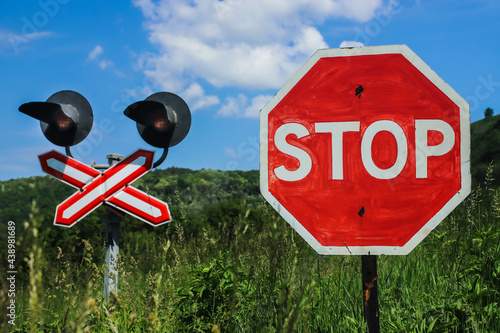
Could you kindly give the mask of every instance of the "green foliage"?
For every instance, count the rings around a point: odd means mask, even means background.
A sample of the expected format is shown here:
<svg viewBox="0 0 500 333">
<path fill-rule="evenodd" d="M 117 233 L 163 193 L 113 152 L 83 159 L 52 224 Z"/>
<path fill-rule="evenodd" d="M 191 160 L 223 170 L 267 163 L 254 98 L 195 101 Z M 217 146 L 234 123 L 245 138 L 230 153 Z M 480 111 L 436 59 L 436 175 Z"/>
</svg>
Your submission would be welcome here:
<svg viewBox="0 0 500 333">
<path fill-rule="evenodd" d="M 119 265 L 119 292 L 106 303 L 103 299 L 104 224 L 98 219 L 107 209 L 100 208 L 70 229 L 53 226 L 54 206 L 74 191 L 45 176 L 0 183 L 4 205 L 0 208 L 1 219 L 14 220 L 17 226 L 16 327 L 9 327 L 4 317 L 0 330 L 63 332 L 366 332 L 363 314 L 360 258 L 355 256 L 319 256 L 295 232 L 258 194 L 258 172 L 201 170 L 173 169 L 152 171 L 134 185 L 168 202 L 175 220 L 167 225 L 155 228 L 127 216 L 122 220 Z M 500 332 L 500 189 L 496 186 L 494 165 L 488 161 L 481 184 L 474 187 L 472 194 L 415 249 L 408 256 L 378 256 L 378 278 L 381 328 L 385 332 Z M 492 117 L 488 123 L 472 128 L 478 133 L 496 128 L 497 117 Z M 0 305 L 5 309 L 8 299 L 5 292 L 0 292 Z M 1 271 L 0 277 L 4 285 L 6 271 Z M 5 226 L 2 222 L 2 228 L 0 237 L 5 237 Z"/>
<path fill-rule="evenodd" d="M 74 189 L 53 178 L 47 176 L 42 177 L 35 177 L 5 181 L 0 183 L 0 201 L 2 204 L 0 211 L 0 221 L 23 221 L 27 219 L 30 212 L 29 207 L 34 199 L 37 203 L 37 208 L 40 212 L 53 211 L 54 208 L 53 203 L 73 193 Z"/>
<path fill-rule="evenodd" d="M 113 295 L 109 303 L 103 302 L 103 242 L 89 230 L 65 229 L 71 242 L 56 243 L 55 254 L 48 248 L 43 228 L 53 231 L 56 227 L 43 225 L 44 215 L 34 213 L 19 240 L 25 250 L 26 266 L 19 269 L 18 316 L 15 332 L 38 331 L 83 332 L 357 332 L 366 330 L 363 317 L 360 258 L 353 256 L 319 256 L 268 205 L 261 202 L 255 205 L 237 198 L 210 205 L 203 217 L 203 228 L 194 236 L 185 238 L 182 222 L 172 222 L 171 228 L 150 228 L 133 220 L 123 233 L 119 269 L 120 282 L 118 295 Z M 389 332 L 496 332 L 500 330 L 500 222 L 500 190 L 492 186 L 490 182 L 474 189 L 473 194 L 416 248 L 408 256 L 379 256 L 379 297 L 382 331 Z"/>
<path fill-rule="evenodd" d="M 494 109 L 492 109 L 488 107 L 488 108 L 485 109 L 484 114 L 485 118 L 487 118 L 492 117 L 494 113 L 493 110 Z"/>
<path fill-rule="evenodd" d="M 235 276 L 234 265 L 226 263 L 226 254 L 220 253 L 218 257 L 214 258 L 208 265 L 195 266 L 190 272 L 190 279 L 185 285 L 180 287 L 178 291 L 178 300 L 175 305 L 180 325 L 186 332 L 208 331 L 213 327 L 214 323 L 219 323 L 219 327 L 226 331 L 234 331 L 235 327 L 231 327 L 230 321 L 234 307 L 232 303 L 237 299 L 236 295 L 238 287 Z"/>
<path fill-rule="evenodd" d="M 471 125 L 471 162 L 472 168 L 471 172 L 474 185 L 477 185 L 485 181 L 486 172 L 491 163 L 496 166 L 493 171 L 494 184 L 500 187 L 500 115 L 496 115 L 476 122 Z"/>
</svg>

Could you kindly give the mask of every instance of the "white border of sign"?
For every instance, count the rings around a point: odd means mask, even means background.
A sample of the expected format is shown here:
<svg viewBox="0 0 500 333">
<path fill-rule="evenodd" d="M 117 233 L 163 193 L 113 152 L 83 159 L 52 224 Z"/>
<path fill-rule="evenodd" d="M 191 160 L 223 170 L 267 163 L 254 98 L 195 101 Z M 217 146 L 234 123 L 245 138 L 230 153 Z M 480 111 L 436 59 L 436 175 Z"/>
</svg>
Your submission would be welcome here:
<svg viewBox="0 0 500 333">
<path fill-rule="evenodd" d="M 118 163 L 124 165 L 124 160 L 128 160 L 122 170 L 118 170 L 116 165 L 109 168 L 103 172 L 106 176 L 107 180 L 101 184 L 99 194 L 102 198 L 104 188 L 108 190 L 114 186 L 104 185 L 114 176 L 119 172 L 126 177 L 117 181 L 126 184 L 125 187 L 120 189 L 103 199 L 106 203 L 155 227 L 162 225 L 171 221 L 171 216 L 168 204 L 144 192 L 137 189 L 129 184 L 140 178 L 151 169 L 154 158 L 154 152 L 142 149 L 141 148 Z M 86 186 L 93 182 L 98 180 L 101 176 L 101 172 L 74 159 L 66 156 L 54 150 L 38 156 L 44 172 L 57 179 L 83 192 Z M 137 164 L 136 161 L 140 158 L 149 159 L 145 154 L 151 154 L 150 158 L 150 163 L 142 162 L 145 171 L 133 179 L 123 180 L 133 174 L 123 170 Z M 102 204 L 90 209 L 81 217 L 70 225 L 57 222 L 58 212 L 59 207 L 77 193 L 75 193 L 57 206 L 54 221 L 54 225 L 70 228 L 89 214 Z M 87 204 L 81 204 L 83 209 Z"/>
<path fill-rule="evenodd" d="M 434 228 L 468 196 L 471 190 L 470 161 L 470 117 L 469 104 L 412 51 L 405 45 L 389 45 L 387 46 L 377 46 L 353 48 L 327 49 L 318 50 L 304 65 L 263 108 L 260 112 L 260 187 L 262 195 L 273 207 L 319 254 L 336 255 L 405 255 L 412 251 Z M 379 54 L 401 54 L 408 60 L 438 88 L 452 100 L 460 108 L 461 146 L 461 189 L 402 247 L 388 246 L 322 246 L 268 190 L 268 161 L 267 157 L 268 149 L 268 115 L 284 97 L 312 67 L 320 58 L 368 55 L 376 55 Z"/>
</svg>

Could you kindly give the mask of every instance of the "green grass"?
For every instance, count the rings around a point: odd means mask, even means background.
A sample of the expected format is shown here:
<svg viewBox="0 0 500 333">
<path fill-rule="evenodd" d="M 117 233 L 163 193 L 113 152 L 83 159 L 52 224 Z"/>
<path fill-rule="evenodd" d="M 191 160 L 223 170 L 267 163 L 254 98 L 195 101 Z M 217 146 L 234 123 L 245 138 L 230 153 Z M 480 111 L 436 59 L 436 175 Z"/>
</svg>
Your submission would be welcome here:
<svg viewBox="0 0 500 333">
<path fill-rule="evenodd" d="M 267 204 L 261 203 L 256 215 L 249 204 L 240 201 L 240 209 L 227 220 L 205 225 L 194 237 L 185 234 L 186 220 L 174 221 L 169 228 L 122 234 L 119 270 L 119 293 L 111 296 L 109 303 L 103 301 L 104 247 L 101 234 L 74 232 L 72 242 L 66 242 L 55 249 L 46 247 L 47 233 L 40 232 L 48 217 L 36 214 L 36 207 L 18 242 L 28 248 L 18 278 L 16 327 L 9 326 L 4 318 L 1 329 L 17 332 L 365 332 L 366 328 L 363 317 L 360 256 L 319 256 Z M 382 332 L 500 332 L 500 191 L 488 184 L 476 188 L 468 199 L 461 205 L 408 256 L 378 256 L 380 320 Z M 7 296 L 3 292 L 0 297 L 2 307 L 6 306 Z M 186 216 L 181 204 L 180 216 Z"/>
</svg>

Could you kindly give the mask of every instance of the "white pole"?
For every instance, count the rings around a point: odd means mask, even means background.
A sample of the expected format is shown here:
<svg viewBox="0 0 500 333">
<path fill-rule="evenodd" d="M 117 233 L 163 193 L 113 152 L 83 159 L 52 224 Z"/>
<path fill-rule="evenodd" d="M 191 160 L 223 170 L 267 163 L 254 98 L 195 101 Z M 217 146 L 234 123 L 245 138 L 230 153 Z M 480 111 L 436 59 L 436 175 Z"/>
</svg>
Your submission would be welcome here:
<svg viewBox="0 0 500 333">
<path fill-rule="evenodd" d="M 109 209 L 108 213 L 101 217 L 101 221 L 106 224 L 106 270 L 104 276 L 104 299 L 109 302 L 109 298 L 111 291 L 118 295 L 118 269 L 117 264 L 119 251 L 120 235 L 120 226 L 121 216 L 118 215 Z M 123 159 L 123 156 L 118 154 L 108 154 L 107 156 L 110 167 L 116 164 Z"/>
</svg>

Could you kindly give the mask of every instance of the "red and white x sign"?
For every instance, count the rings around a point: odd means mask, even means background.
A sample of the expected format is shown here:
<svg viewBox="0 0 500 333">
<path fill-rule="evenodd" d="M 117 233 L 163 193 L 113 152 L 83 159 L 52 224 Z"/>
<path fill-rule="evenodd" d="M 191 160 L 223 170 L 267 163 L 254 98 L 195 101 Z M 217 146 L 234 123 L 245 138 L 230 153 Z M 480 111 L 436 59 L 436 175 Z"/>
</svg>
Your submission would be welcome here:
<svg viewBox="0 0 500 333">
<path fill-rule="evenodd" d="M 54 177 L 80 190 L 57 206 L 54 224 L 67 227 L 72 226 L 103 203 L 113 206 L 154 226 L 169 222 L 171 218 L 167 203 L 166 203 L 128 185 L 149 171 L 152 167 L 154 152 L 145 150 L 139 150 L 102 173 L 74 159 L 55 151 L 51 151 L 39 156 L 42 170 Z"/>
</svg>

